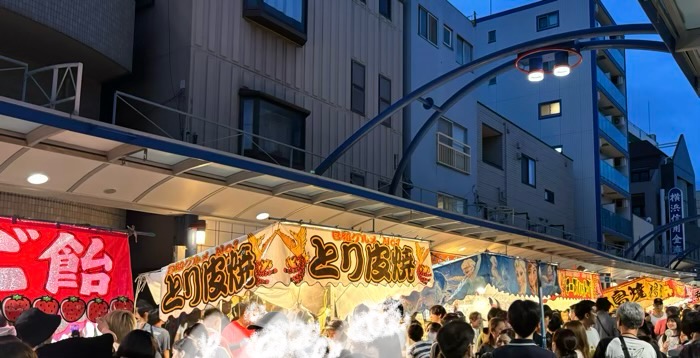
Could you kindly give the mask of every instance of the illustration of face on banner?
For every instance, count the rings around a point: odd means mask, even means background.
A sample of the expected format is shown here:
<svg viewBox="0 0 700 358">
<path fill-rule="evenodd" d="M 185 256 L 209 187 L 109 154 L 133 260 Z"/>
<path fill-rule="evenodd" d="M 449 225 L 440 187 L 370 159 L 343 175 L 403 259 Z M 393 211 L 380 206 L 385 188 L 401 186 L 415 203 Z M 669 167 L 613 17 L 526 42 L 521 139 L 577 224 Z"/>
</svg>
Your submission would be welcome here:
<svg viewBox="0 0 700 358">
<path fill-rule="evenodd" d="M 303 226 L 276 224 L 258 232 L 224 244 L 166 267 L 161 287 L 161 317 L 177 316 L 219 301 L 258 287 L 271 287 L 277 284 L 285 285 L 305 283 L 309 285 L 359 285 L 416 287 L 416 291 L 432 285 L 433 277 L 428 243 L 376 235 Z"/>
<path fill-rule="evenodd" d="M 133 293 L 128 240 L 126 234 L 82 228 L 66 225 L 0 218 L 0 294 L 2 315 L 13 323 L 23 311 L 33 307 L 50 314 L 59 314 L 63 319 L 62 327 L 66 328 L 69 323 L 81 326 L 87 321 L 94 322 L 111 310 L 118 309 L 133 311 Z"/>
<path fill-rule="evenodd" d="M 486 285 L 490 285 L 502 292 L 523 296 L 538 296 L 538 263 L 506 256 L 487 254 L 479 254 L 434 268 L 434 272 L 444 275 L 447 279 L 446 290 L 449 294 L 446 302 L 464 299 L 465 296 L 478 294 L 479 289 L 483 289 Z M 544 296 L 550 296 L 559 292 L 556 270 L 556 266 L 547 264 L 540 264 L 540 273 Z"/>
</svg>

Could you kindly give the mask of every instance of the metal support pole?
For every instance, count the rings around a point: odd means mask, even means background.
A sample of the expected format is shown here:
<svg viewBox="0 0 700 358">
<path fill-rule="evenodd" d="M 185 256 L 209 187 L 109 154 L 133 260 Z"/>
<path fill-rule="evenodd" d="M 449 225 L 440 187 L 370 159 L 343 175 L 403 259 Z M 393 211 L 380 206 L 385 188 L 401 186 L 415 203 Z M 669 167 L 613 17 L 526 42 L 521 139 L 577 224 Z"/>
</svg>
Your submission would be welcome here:
<svg viewBox="0 0 700 358">
<path fill-rule="evenodd" d="M 536 261 L 537 267 L 538 296 L 540 307 L 541 318 L 540 323 L 541 331 L 540 333 L 542 337 L 542 348 L 547 349 L 547 343 L 546 335 L 547 333 L 545 323 L 544 311 L 543 292 L 542 284 L 541 279 L 541 261 Z"/>
</svg>

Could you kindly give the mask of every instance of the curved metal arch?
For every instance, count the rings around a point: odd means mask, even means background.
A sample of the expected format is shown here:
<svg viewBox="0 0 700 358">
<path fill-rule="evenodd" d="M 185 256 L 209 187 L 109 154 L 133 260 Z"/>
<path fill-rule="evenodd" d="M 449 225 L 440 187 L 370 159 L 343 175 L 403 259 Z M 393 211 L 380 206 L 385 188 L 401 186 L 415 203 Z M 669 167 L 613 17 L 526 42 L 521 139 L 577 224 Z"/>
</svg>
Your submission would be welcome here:
<svg viewBox="0 0 700 358">
<path fill-rule="evenodd" d="M 577 30 L 565 33 L 552 35 L 518 44 L 482 57 L 448 72 L 429 82 L 401 98 L 375 117 L 367 122 L 343 142 L 311 172 L 322 176 L 328 168 L 334 163 L 355 143 L 363 137 L 372 129 L 403 108 L 418 99 L 425 94 L 465 74 L 497 60 L 506 58 L 507 56 L 534 49 L 586 38 L 640 34 L 657 34 L 652 24 L 629 24 Z"/>
<path fill-rule="evenodd" d="M 629 247 L 625 253 L 624 257 L 628 257 L 633 251 L 635 247 L 641 244 L 642 245 L 633 257 L 632 260 L 636 260 L 641 254 L 644 250 L 653 240 L 652 239 L 666 231 L 678 225 L 684 224 L 688 222 L 700 220 L 700 215 L 695 215 L 697 216 L 688 217 L 678 220 L 660 227 L 649 233 L 643 236 Z"/>
<path fill-rule="evenodd" d="M 700 247 L 693 245 L 692 244 L 692 248 L 686 250 L 675 257 L 669 261 L 669 263 L 668 267 L 672 270 L 676 270 L 677 268 L 683 260 L 684 259 L 690 254 L 700 249 Z M 675 265 L 671 266 L 675 261 Z"/>
<path fill-rule="evenodd" d="M 398 165 L 392 180 L 389 192 L 395 195 L 411 156 L 434 123 L 446 112 L 476 87 L 496 75 L 507 71 L 514 68 L 514 60 L 503 64 L 482 75 L 468 83 L 454 94 L 441 106 L 439 106 L 440 110 L 436 110 L 428 120 L 424 123 L 406 148 Z M 629 40 L 621 39 L 619 40 L 596 40 L 577 43 L 572 46 L 581 51 L 587 51 L 601 49 L 618 48 L 648 50 L 653 51 L 666 52 L 669 50 L 663 42 L 643 40 Z M 571 43 L 560 45 L 571 47 Z"/>
</svg>

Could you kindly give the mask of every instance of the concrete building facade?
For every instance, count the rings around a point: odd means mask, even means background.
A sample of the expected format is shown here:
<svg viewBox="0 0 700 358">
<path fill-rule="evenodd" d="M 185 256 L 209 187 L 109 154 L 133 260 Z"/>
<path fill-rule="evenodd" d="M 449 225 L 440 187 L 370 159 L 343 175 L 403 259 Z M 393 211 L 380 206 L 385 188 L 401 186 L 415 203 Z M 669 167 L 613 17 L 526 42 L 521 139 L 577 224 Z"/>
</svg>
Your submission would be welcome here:
<svg viewBox="0 0 700 358">
<path fill-rule="evenodd" d="M 512 71 L 492 79 L 488 86 L 480 88 L 477 95 L 479 100 L 557 150 L 573 159 L 574 180 L 570 184 L 574 187 L 575 225 L 570 230 L 583 240 L 614 245 L 609 249 L 619 253 L 632 239 L 628 165 L 625 69 L 624 52 L 616 50 L 582 52 L 583 60 L 582 65 L 573 69 L 570 75 L 562 78 L 547 76 L 544 81 L 537 83 L 529 82 L 523 73 Z M 533 39 L 570 31 L 614 24 L 614 21 L 599 0 L 579 1 L 544 0 L 500 13 L 477 19 L 475 50 L 478 57 Z"/>
</svg>

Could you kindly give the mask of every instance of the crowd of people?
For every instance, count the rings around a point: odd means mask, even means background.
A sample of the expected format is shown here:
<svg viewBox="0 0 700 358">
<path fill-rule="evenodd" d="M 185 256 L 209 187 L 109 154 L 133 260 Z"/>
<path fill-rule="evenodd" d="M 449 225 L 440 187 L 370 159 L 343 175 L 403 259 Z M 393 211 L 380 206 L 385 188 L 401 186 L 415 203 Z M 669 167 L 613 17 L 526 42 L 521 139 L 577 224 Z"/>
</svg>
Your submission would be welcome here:
<svg viewBox="0 0 700 358">
<path fill-rule="evenodd" d="M 135 313 L 115 309 L 97 321 L 97 329 L 101 334 L 94 337 L 75 337 L 56 341 L 52 339 L 61 322 L 60 317 L 32 308 L 22 313 L 12 326 L 0 316 L 0 356 L 9 358 L 84 357 L 127 358 L 244 358 L 262 357 L 377 358 L 623 358 L 700 357 L 700 308 L 664 307 L 663 300 L 655 299 L 653 311 L 646 313 L 638 303 L 625 302 L 611 312 L 612 305 L 605 297 L 595 301 L 584 300 L 562 312 L 540 307 L 536 302 L 524 300 L 514 301 L 506 311 L 494 306 L 488 313 L 485 321 L 478 311 L 467 315 L 456 310 L 449 311 L 443 306 L 433 306 L 425 316 L 419 313 L 406 316 L 398 301 L 390 300 L 375 308 L 360 303 L 346 320 L 328 320 L 323 329 L 317 329 L 318 323 L 302 314 L 277 311 L 266 312 L 258 306 L 237 304 L 232 313 L 230 305 L 193 312 L 165 322 L 160 319 L 157 308 L 142 304 L 138 305 Z"/>
</svg>

